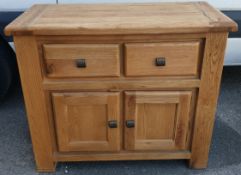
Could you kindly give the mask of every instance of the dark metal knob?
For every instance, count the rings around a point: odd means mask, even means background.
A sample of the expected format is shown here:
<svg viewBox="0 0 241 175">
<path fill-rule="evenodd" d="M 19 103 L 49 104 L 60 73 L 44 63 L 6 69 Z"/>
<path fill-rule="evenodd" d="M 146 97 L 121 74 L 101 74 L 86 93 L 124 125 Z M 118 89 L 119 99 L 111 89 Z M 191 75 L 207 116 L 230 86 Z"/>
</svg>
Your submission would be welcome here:
<svg viewBox="0 0 241 175">
<path fill-rule="evenodd" d="M 118 125 L 116 120 L 110 120 L 112 121 L 108 121 L 108 124 L 109 128 L 117 128 Z"/>
<path fill-rule="evenodd" d="M 86 66 L 86 64 L 85 59 L 77 59 L 76 62 L 76 66 L 79 68 L 85 68 Z"/>
<path fill-rule="evenodd" d="M 165 66 L 166 64 L 165 57 L 160 57 L 156 58 L 156 66 Z"/>
<path fill-rule="evenodd" d="M 127 120 L 126 122 L 126 126 L 127 128 L 131 128 L 135 127 L 135 121 L 133 120 Z"/>
</svg>

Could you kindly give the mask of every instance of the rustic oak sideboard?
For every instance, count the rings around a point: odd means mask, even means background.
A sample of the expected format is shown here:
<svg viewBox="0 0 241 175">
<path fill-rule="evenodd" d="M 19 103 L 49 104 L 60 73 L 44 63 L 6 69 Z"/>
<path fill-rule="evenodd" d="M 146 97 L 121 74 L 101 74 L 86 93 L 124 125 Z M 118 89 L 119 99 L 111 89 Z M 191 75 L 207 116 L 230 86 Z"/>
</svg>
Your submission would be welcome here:
<svg viewBox="0 0 241 175">
<path fill-rule="evenodd" d="M 37 170 L 41 172 L 50 172 L 55 170 L 56 163 L 61 161 L 132 160 L 187 159 L 191 168 L 206 168 L 213 127 L 228 32 L 237 30 L 236 23 L 203 1 L 194 3 L 160 3 L 138 4 L 114 4 L 36 5 L 32 7 L 5 28 L 6 35 L 13 35 L 30 129 Z"/>
</svg>

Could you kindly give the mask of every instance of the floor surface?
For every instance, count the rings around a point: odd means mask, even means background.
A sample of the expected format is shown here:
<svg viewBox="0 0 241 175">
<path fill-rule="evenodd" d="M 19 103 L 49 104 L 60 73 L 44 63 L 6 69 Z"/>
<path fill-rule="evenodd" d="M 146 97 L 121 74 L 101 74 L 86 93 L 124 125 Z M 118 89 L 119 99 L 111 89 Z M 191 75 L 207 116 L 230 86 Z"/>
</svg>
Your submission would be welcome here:
<svg viewBox="0 0 241 175">
<path fill-rule="evenodd" d="M 209 161 L 209 168 L 202 170 L 192 170 L 187 167 L 186 162 L 181 160 L 177 161 L 132 161 L 110 162 L 91 162 L 69 163 L 62 163 L 58 164 L 55 175 L 67 174 L 74 175 L 95 175 L 99 174 L 104 175 L 139 175 L 143 174 L 148 175 L 222 175 L 241 175 L 241 67 L 226 67 L 223 74 L 221 91 L 219 101 L 211 151 Z M 15 88 L 0 105 L 0 175 L 36 175 L 33 157 L 31 144 L 22 95 L 21 88 Z"/>
</svg>

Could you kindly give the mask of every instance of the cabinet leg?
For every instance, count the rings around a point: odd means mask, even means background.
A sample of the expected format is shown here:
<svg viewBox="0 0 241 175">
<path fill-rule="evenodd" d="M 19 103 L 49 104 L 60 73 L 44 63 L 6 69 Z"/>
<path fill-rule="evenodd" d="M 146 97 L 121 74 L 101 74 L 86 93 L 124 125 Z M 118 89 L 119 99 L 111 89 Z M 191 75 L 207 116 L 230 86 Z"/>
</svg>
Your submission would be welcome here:
<svg viewBox="0 0 241 175">
<path fill-rule="evenodd" d="M 55 172 L 57 164 L 56 162 L 48 162 L 50 163 L 46 163 L 43 165 L 38 164 L 36 165 L 37 167 L 36 168 L 37 172 L 42 173 L 51 173 Z"/>
<path fill-rule="evenodd" d="M 55 171 L 56 164 L 53 158 L 53 156 L 55 149 L 54 133 L 52 125 L 50 118 L 51 115 L 48 107 L 49 100 L 42 86 L 43 79 L 41 73 L 41 66 L 40 59 L 38 52 L 38 48 L 36 38 L 32 36 L 15 36 L 14 39 L 18 59 L 17 59 L 20 72 L 21 80 L 26 108 L 28 121 L 31 137 L 33 148 L 34 155 L 36 163 L 37 169 L 40 172 L 51 172 Z"/>
<path fill-rule="evenodd" d="M 203 160 L 199 159 L 201 160 L 196 159 L 198 160 L 191 159 L 189 160 L 188 161 L 189 168 L 196 169 L 204 169 L 208 167 L 208 159 Z"/>
<path fill-rule="evenodd" d="M 194 122 L 192 141 L 191 150 L 191 158 L 189 162 L 190 167 L 198 169 L 206 168 L 208 164 L 208 157 L 214 125 L 216 109 L 221 77 L 221 74 L 223 66 L 224 53 L 226 45 L 227 37 L 227 33 L 222 33 L 219 32 L 215 33 L 209 33 L 206 39 L 205 51 L 203 61 L 203 70 L 201 74 L 201 81 L 199 89 L 196 112 Z"/>
</svg>

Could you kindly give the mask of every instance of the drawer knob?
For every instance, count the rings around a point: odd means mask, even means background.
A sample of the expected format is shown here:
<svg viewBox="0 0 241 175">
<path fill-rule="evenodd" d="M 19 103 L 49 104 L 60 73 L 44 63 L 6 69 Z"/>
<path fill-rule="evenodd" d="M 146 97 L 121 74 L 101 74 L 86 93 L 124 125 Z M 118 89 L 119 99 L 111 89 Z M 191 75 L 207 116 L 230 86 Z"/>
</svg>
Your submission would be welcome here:
<svg viewBox="0 0 241 175">
<path fill-rule="evenodd" d="M 115 120 L 111 120 L 107 122 L 109 123 L 108 124 L 109 128 L 117 128 L 117 121 Z"/>
<path fill-rule="evenodd" d="M 76 60 L 76 66 L 79 68 L 85 68 L 86 66 L 86 64 L 85 59 L 80 59 Z"/>
<path fill-rule="evenodd" d="M 165 66 L 166 64 L 165 57 L 160 57 L 156 58 L 156 66 Z"/>
<path fill-rule="evenodd" d="M 126 122 L 126 126 L 127 128 L 131 128 L 135 127 L 135 121 L 133 120 L 127 120 Z"/>
</svg>

